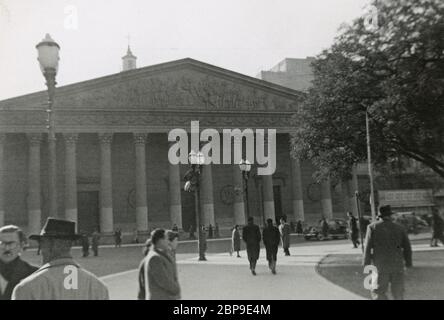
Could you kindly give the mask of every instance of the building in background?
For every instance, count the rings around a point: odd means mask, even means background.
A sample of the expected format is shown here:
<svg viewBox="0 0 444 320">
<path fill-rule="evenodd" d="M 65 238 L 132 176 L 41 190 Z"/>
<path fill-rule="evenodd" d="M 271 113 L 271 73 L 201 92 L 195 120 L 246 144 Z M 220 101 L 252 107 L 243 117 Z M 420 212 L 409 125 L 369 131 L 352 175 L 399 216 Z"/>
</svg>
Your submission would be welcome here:
<svg viewBox="0 0 444 320">
<path fill-rule="evenodd" d="M 204 128 L 224 129 L 277 129 L 277 168 L 273 176 L 257 176 L 253 170 L 249 183 L 249 200 L 250 214 L 259 224 L 267 218 L 277 219 L 284 214 L 291 220 L 318 221 L 322 214 L 330 218 L 334 213 L 344 213 L 343 203 L 349 204 L 349 197 L 343 197 L 341 189 L 313 183 L 311 176 L 313 169 L 309 163 L 301 164 L 290 157 L 291 116 L 303 99 L 304 93 L 270 82 L 247 76 L 188 58 L 141 68 L 136 67 L 136 58 L 128 47 L 128 53 L 123 57 L 122 72 L 57 88 L 54 109 L 57 144 L 57 174 L 58 216 L 70 219 L 78 223 L 78 231 L 90 233 L 97 229 L 104 234 L 110 235 L 117 227 L 132 235 L 135 228 L 143 234 L 156 227 L 171 227 L 175 224 L 184 231 L 195 224 L 194 195 L 183 191 L 183 177 L 189 165 L 171 165 L 168 160 L 168 131 L 180 127 L 190 132 L 191 121 L 199 120 L 201 132 Z M 0 224 L 17 224 L 30 233 L 38 232 L 48 215 L 48 153 L 46 121 L 47 90 L 0 101 Z M 242 177 L 238 164 L 228 165 L 204 165 L 200 208 L 204 211 L 204 225 L 219 225 L 222 234 L 234 225 L 245 223 L 245 197 L 241 192 Z"/>
</svg>

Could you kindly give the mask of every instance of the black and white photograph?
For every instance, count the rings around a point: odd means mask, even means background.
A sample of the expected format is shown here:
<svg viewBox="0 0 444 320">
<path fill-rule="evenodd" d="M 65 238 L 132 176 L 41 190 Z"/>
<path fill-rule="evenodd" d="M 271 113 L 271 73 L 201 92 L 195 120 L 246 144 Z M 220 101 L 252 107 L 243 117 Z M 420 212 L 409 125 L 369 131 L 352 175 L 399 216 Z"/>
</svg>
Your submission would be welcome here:
<svg viewBox="0 0 444 320">
<path fill-rule="evenodd" d="M 161 311 L 169 320 L 178 317 L 276 316 L 278 307 L 272 301 L 307 300 L 444 300 L 444 1 L 440 0 L 94 0 L 0 0 L 0 300 L 170 300 Z M 288 303 L 280 311 L 296 312 Z"/>
</svg>

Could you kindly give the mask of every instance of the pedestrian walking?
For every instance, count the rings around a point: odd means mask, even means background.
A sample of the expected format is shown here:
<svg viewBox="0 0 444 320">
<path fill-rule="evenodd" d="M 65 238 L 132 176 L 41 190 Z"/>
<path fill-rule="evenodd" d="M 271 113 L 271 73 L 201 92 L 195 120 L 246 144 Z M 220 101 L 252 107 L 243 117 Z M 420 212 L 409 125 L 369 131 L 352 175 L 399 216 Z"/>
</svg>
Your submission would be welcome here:
<svg viewBox="0 0 444 320">
<path fill-rule="evenodd" d="M 194 225 L 190 225 L 189 228 L 189 238 L 190 240 L 194 240 L 195 238 L 195 233 L 194 235 L 195 230 L 194 229 Z"/>
<path fill-rule="evenodd" d="M 242 236 L 243 240 L 246 244 L 248 260 L 249 260 L 250 268 L 252 275 L 256 275 L 255 269 L 256 267 L 257 261 L 259 257 L 260 249 L 261 233 L 259 227 L 254 224 L 253 216 L 248 218 L 248 223 L 243 229 Z"/>
<path fill-rule="evenodd" d="M 94 256 L 97 257 L 99 252 L 99 248 L 100 234 L 96 229 L 92 234 L 92 248 Z"/>
<path fill-rule="evenodd" d="M 443 245 L 444 243 L 444 233 L 443 235 L 444 229 L 444 221 L 440 215 L 439 214 L 437 209 L 433 207 L 431 223 L 432 225 L 432 237 L 430 245 L 432 247 L 438 247 L 438 241 L 439 239 Z"/>
<path fill-rule="evenodd" d="M 85 233 L 83 233 L 81 237 L 82 252 L 82 256 L 84 257 L 88 257 L 89 255 L 89 247 L 90 245 L 88 235 Z"/>
<path fill-rule="evenodd" d="M 325 239 L 329 238 L 328 237 L 329 230 L 329 226 L 327 221 L 325 217 L 322 217 L 321 224 L 321 231 L 324 238 Z"/>
<path fill-rule="evenodd" d="M 282 242 L 282 246 L 285 254 L 285 256 L 290 256 L 290 250 L 289 252 L 290 242 L 290 225 L 287 223 L 286 218 L 285 216 L 280 219 L 280 223 L 279 230 Z"/>
<path fill-rule="evenodd" d="M 376 268 L 376 277 L 374 287 L 371 292 L 372 299 L 377 300 L 387 300 L 387 291 L 390 283 L 392 296 L 396 300 L 402 300 L 404 297 L 404 267 L 412 267 L 412 252 L 410 242 L 405 228 L 391 220 L 392 211 L 390 205 L 386 205 L 379 208 L 379 220 L 371 224 L 367 228 L 367 232 L 365 241 L 364 266 L 373 264 Z"/>
<path fill-rule="evenodd" d="M 139 269 L 139 285 L 138 300 L 175 300 L 180 299 L 180 288 L 177 277 L 177 271 L 174 260 L 171 255 L 168 240 L 164 229 L 154 229 L 151 234 L 151 238 L 147 241 L 145 249 L 145 257 L 140 264 Z"/>
<path fill-rule="evenodd" d="M 296 233 L 299 234 L 303 234 L 303 230 L 302 221 L 300 220 L 298 220 L 296 226 Z"/>
<path fill-rule="evenodd" d="M 20 228 L 14 225 L 8 225 L 0 228 L 0 300 L 10 300 L 11 298 L 14 287 L 22 280 L 30 275 L 39 268 L 24 261 L 21 257 L 26 245 L 26 236 Z"/>
<path fill-rule="evenodd" d="M 30 236 L 30 240 L 35 240 L 40 242 L 43 261 L 44 265 L 28 277 L 20 282 L 13 291 L 12 300 L 109 300 L 108 290 L 104 283 L 91 273 L 83 269 L 71 256 L 71 249 L 74 242 L 81 237 L 75 233 L 75 222 L 60 219 L 48 218 L 40 234 Z M 68 281 L 70 276 L 75 280 L 75 284 Z"/>
<path fill-rule="evenodd" d="M 240 226 L 236 225 L 233 227 L 232 234 L 232 252 L 237 252 L 237 257 L 239 258 L 241 257 L 239 252 L 241 249 L 241 240 L 240 236 L 239 227 Z"/>
<path fill-rule="evenodd" d="M 133 243 L 138 244 L 139 242 L 138 231 L 136 227 L 133 231 Z"/>
<path fill-rule="evenodd" d="M 122 239 L 122 233 L 120 228 L 118 228 L 114 233 L 115 245 L 116 249 L 118 247 L 121 247 Z"/>
<path fill-rule="evenodd" d="M 213 227 L 210 223 L 209 225 L 208 232 L 208 238 L 211 238 L 209 239 L 213 238 Z"/>
<path fill-rule="evenodd" d="M 273 274 L 276 274 L 277 255 L 279 243 L 281 239 L 281 234 L 278 228 L 273 225 L 273 219 L 267 219 L 267 226 L 264 228 L 262 237 L 266 251 L 266 260 L 267 258 L 269 268 Z"/>
<path fill-rule="evenodd" d="M 353 215 L 351 212 L 347 212 L 348 220 L 348 229 L 350 238 L 352 242 L 354 248 L 357 248 L 360 243 L 359 238 L 359 232 L 357 220 Z"/>
</svg>

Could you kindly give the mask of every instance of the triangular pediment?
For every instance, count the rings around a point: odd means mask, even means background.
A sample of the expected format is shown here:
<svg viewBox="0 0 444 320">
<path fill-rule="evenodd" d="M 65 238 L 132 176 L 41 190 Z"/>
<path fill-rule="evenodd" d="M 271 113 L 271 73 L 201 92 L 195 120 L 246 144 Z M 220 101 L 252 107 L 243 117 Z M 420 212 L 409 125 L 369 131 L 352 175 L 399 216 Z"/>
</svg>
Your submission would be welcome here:
<svg viewBox="0 0 444 320">
<path fill-rule="evenodd" d="M 56 92 L 55 107 L 61 110 L 111 110 L 136 109 L 157 110 L 176 109 L 186 110 L 231 111 L 235 110 L 256 111 L 291 111 L 296 109 L 303 97 L 303 93 L 261 80 L 207 64 L 191 59 L 184 59 L 148 67 L 133 70 L 57 88 Z M 39 108 L 46 102 L 46 91 L 6 100 L 0 102 L 0 109 L 28 109 Z"/>
</svg>

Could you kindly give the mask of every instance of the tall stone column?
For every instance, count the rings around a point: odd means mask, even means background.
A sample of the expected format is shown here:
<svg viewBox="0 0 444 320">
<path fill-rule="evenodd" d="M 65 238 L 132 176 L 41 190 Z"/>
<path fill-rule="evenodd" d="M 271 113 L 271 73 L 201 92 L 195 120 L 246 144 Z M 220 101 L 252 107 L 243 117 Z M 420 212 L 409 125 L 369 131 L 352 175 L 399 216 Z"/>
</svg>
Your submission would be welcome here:
<svg viewBox="0 0 444 320">
<path fill-rule="evenodd" d="M 29 147 L 28 170 L 28 234 L 39 234 L 41 227 L 41 184 L 40 177 L 41 173 L 40 162 L 40 149 L 42 138 L 41 133 L 35 134 L 28 134 Z"/>
<path fill-rule="evenodd" d="M 273 184 L 273 180 L 272 175 L 262 175 L 263 193 L 263 205 L 264 217 L 265 221 L 270 218 L 274 221 L 275 219 L 275 206 L 274 201 Z M 267 134 L 263 137 L 264 145 L 264 150 L 268 150 L 268 143 L 269 143 Z M 257 136 L 256 139 L 261 138 Z M 257 148 L 257 143 L 256 146 Z"/>
<path fill-rule="evenodd" d="M 136 188 L 136 218 L 137 230 L 142 232 L 144 231 L 148 231 L 148 218 L 147 195 L 146 165 L 146 144 L 148 135 L 143 133 L 135 133 L 134 138 L 136 158 L 136 168 L 135 172 Z"/>
<path fill-rule="evenodd" d="M 101 152 L 100 153 L 101 162 L 100 175 L 100 228 L 102 233 L 111 233 L 113 230 L 113 216 L 112 193 L 112 176 L 111 157 L 111 153 L 112 133 L 99 133 L 100 148 Z"/>
<path fill-rule="evenodd" d="M 333 218 L 333 210 L 331 194 L 331 188 L 330 179 L 326 179 L 328 180 L 324 180 L 321 184 L 321 197 L 322 213 L 325 218 L 329 219 Z"/>
<path fill-rule="evenodd" d="M 293 210 L 294 218 L 297 222 L 299 220 L 304 221 L 305 217 L 304 213 L 303 192 L 302 178 L 301 171 L 301 165 L 299 159 L 291 159 L 292 181 L 292 196 Z"/>
<path fill-rule="evenodd" d="M 65 218 L 72 221 L 76 222 L 76 229 L 78 226 L 78 221 L 77 198 L 77 181 L 76 158 L 76 144 L 78 140 L 78 134 L 64 134 L 65 146 Z"/>
<path fill-rule="evenodd" d="M 6 136 L 4 133 L 0 133 L 0 227 L 4 225 L 5 221 L 5 211 L 4 198 L 5 200 L 4 191 L 5 170 L 4 155 L 4 147 L 6 140 Z"/>
<path fill-rule="evenodd" d="M 247 214 L 244 200 L 244 192 L 245 188 L 241 170 L 240 169 L 239 164 L 233 163 L 232 167 L 233 177 L 233 185 L 242 192 L 235 192 L 234 197 L 233 209 L 234 223 L 236 225 L 246 225 L 246 218 L 245 220 Z M 242 147 L 242 141 L 240 137 L 234 136 L 234 150 Z"/>
<path fill-rule="evenodd" d="M 202 166 L 201 182 L 200 191 L 200 198 L 202 211 L 203 220 L 201 223 L 207 226 L 211 224 L 214 228 L 215 224 L 214 208 L 213 191 L 212 168 L 212 164 L 206 164 Z"/>
<path fill-rule="evenodd" d="M 179 229 L 183 229 L 182 220 L 182 215 L 181 192 L 180 164 L 171 164 L 169 161 L 169 208 L 170 218 L 172 225 L 176 224 Z M 175 143 L 176 142 L 170 142 L 170 146 Z"/>
</svg>

